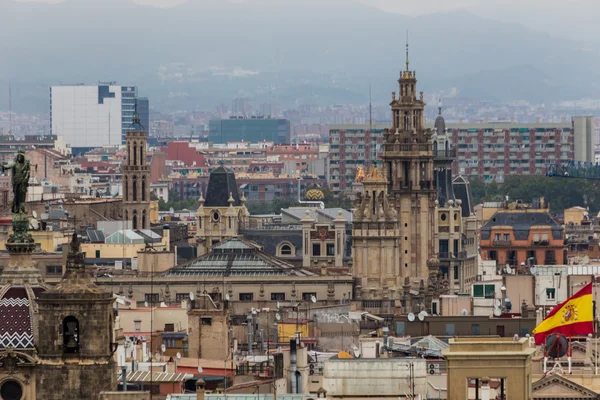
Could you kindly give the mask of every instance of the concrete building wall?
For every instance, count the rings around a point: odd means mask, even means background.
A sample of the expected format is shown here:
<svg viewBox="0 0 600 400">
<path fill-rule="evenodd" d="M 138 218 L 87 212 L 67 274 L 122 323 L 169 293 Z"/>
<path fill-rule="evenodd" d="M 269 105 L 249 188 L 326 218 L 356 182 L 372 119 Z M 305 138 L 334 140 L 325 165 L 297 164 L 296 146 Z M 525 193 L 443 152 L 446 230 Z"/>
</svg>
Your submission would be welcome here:
<svg viewBox="0 0 600 400">
<path fill-rule="evenodd" d="M 229 344 L 228 315 L 222 310 L 205 310 L 195 309 L 189 311 L 188 320 L 188 333 L 189 353 L 190 357 L 196 357 L 206 359 L 223 360 L 228 358 L 229 352 Z"/>
<path fill-rule="evenodd" d="M 139 308 L 135 309 L 119 309 L 120 325 L 124 333 L 133 333 L 137 331 L 142 332 L 160 331 L 164 330 L 167 324 L 173 324 L 176 332 L 181 331 L 187 331 L 188 327 L 188 321 L 187 308 L 183 308 L 174 306 L 168 307 Z M 153 320 L 151 329 L 151 317 Z"/>
<path fill-rule="evenodd" d="M 573 131 L 574 137 L 574 161 L 591 162 L 595 161 L 594 147 L 595 143 L 594 132 L 594 117 L 590 116 L 577 116 L 572 118 Z"/>
<path fill-rule="evenodd" d="M 357 397 L 404 396 L 411 394 L 409 364 L 414 365 L 414 376 L 413 381 L 415 394 L 426 395 L 427 385 L 427 378 L 426 359 L 404 359 L 394 358 L 392 359 L 363 359 L 341 360 L 328 360 L 324 366 L 324 388 L 327 392 L 328 397 Z"/>
</svg>

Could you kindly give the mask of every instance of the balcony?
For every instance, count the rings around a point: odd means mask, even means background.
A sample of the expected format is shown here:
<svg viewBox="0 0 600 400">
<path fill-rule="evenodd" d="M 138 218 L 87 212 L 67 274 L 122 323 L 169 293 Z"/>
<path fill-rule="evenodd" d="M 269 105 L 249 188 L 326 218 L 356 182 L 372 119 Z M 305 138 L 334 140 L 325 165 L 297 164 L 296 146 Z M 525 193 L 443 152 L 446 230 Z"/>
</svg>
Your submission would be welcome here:
<svg viewBox="0 0 600 400">
<path fill-rule="evenodd" d="M 434 152 L 433 152 L 435 160 L 441 161 L 446 160 L 454 160 L 456 157 L 456 150 L 434 150 Z"/>
<path fill-rule="evenodd" d="M 465 251 L 460 251 L 455 253 L 449 252 L 439 252 L 437 257 L 440 261 L 453 260 L 463 260 L 467 258 L 467 252 Z"/>
<path fill-rule="evenodd" d="M 511 246 L 511 240 L 509 239 L 507 240 L 494 240 L 493 242 L 493 246 L 498 247 L 506 247 Z"/>
<path fill-rule="evenodd" d="M 546 239 L 542 239 L 544 240 L 539 240 L 535 241 L 534 239 L 533 244 L 535 246 L 547 246 L 549 245 L 549 241 Z"/>
</svg>

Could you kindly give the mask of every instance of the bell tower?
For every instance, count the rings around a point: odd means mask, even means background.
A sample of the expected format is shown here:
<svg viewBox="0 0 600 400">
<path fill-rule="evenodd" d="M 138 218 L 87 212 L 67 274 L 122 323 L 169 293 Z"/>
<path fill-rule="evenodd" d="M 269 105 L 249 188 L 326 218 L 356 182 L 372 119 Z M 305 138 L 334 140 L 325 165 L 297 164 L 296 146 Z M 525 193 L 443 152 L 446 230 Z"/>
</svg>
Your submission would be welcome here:
<svg viewBox="0 0 600 400">
<path fill-rule="evenodd" d="M 400 72 L 398 98 L 393 91 L 390 105 L 392 114 L 392 127 L 384 132 L 384 149 L 382 157 L 387 178 L 390 201 L 396 210 L 400 224 L 400 266 L 403 276 L 409 276 L 412 280 L 427 279 L 429 275 L 427 261 L 434 248 L 435 207 L 436 193 L 434 182 L 434 157 L 430 132 L 424 130 L 424 109 L 423 92 L 416 93 L 416 71 L 409 71 L 408 42 L 406 48 L 406 70 Z"/>
<path fill-rule="evenodd" d="M 150 202 L 150 167 L 146 161 L 147 135 L 144 128 L 141 124 L 139 115 L 135 114 L 133 117 L 133 126 L 138 128 L 126 132 L 126 159 L 122 169 L 123 205 L 124 215 L 125 221 L 132 221 L 132 229 L 149 229 L 150 225 L 150 218 L 149 214 Z"/>
<path fill-rule="evenodd" d="M 113 356 L 115 347 L 113 337 L 113 294 L 95 285 L 86 274 L 83 255 L 79 240 L 74 232 L 67 260 L 66 271 L 60 283 L 50 290 L 40 294 L 38 301 L 39 313 L 39 335 L 38 350 L 39 362 L 36 375 L 37 399 L 58 400 L 98 399 L 99 392 L 115 390 L 116 371 Z"/>
</svg>

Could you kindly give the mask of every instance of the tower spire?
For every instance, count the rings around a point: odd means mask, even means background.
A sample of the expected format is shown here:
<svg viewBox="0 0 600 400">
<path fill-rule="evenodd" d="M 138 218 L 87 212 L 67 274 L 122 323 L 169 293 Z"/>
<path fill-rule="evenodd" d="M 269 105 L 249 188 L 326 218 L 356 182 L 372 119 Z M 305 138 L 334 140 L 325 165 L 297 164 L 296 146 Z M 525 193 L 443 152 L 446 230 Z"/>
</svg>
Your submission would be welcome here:
<svg viewBox="0 0 600 400">
<path fill-rule="evenodd" d="M 409 51 L 408 34 L 408 30 L 406 30 L 406 71 L 409 71 Z"/>
</svg>

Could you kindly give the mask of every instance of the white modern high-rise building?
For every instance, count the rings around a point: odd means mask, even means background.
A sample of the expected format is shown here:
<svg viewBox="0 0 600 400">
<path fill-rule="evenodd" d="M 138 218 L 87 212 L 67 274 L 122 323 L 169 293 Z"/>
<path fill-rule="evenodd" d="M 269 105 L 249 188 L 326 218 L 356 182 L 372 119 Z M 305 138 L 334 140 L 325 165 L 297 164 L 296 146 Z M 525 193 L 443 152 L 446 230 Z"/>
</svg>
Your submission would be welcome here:
<svg viewBox="0 0 600 400">
<path fill-rule="evenodd" d="M 132 117 L 135 111 L 137 96 L 137 86 L 121 86 L 111 83 L 92 86 L 82 85 L 63 85 L 50 87 L 50 118 L 51 134 L 64 137 L 65 142 L 69 144 L 75 153 L 98 147 L 125 144 L 125 133 L 132 128 Z"/>
</svg>

